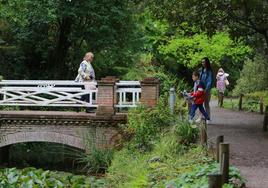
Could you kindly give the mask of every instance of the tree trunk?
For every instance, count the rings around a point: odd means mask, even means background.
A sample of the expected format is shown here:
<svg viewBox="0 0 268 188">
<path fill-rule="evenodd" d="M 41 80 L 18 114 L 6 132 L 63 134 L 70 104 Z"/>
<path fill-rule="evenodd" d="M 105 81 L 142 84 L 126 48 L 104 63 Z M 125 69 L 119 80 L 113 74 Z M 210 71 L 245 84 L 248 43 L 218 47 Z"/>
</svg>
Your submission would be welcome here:
<svg viewBox="0 0 268 188">
<path fill-rule="evenodd" d="M 66 79 L 64 75 L 68 74 L 65 72 L 68 70 L 66 66 L 66 58 L 68 54 L 68 51 L 71 45 L 71 43 L 69 39 L 69 36 L 71 32 L 72 20 L 73 22 L 72 18 L 66 17 L 68 18 L 64 18 L 60 21 L 59 28 L 59 34 L 58 39 L 54 52 L 52 52 L 51 57 L 49 63 L 50 66 L 48 70 L 52 70 L 50 71 L 50 75 L 52 72 L 51 78 L 56 79 Z"/>
</svg>

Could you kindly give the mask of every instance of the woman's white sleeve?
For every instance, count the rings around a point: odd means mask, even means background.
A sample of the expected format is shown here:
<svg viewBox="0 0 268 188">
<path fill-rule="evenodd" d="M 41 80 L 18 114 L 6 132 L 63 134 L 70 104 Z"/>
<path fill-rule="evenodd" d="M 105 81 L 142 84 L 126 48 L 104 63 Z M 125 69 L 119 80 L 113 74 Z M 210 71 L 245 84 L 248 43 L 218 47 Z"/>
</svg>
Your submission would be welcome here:
<svg viewBox="0 0 268 188">
<path fill-rule="evenodd" d="M 85 66 L 84 68 L 85 64 L 82 62 L 80 65 L 80 66 L 78 70 L 78 74 L 81 75 L 82 78 L 84 79 L 86 75 L 85 72 Z"/>
</svg>

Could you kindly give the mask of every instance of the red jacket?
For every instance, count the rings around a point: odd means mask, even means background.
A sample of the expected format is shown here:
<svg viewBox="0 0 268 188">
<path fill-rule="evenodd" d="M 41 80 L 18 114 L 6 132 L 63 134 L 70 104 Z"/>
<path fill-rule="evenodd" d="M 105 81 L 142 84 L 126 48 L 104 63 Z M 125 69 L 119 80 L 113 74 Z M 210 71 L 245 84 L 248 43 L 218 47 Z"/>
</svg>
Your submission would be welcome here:
<svg viewBox="0 0 268 188">
<path fill-rule="evenodd" d="M 198 80 L 198 81 L 195 82 L 196 86 L 195 90 L 197 91 L 191 93 L 191 97 L 192 96 L 195 98 L 194 101 L 195 104 L 203 104 L 205 100 L 205 87 L 203 82 Z"/>
</svg>

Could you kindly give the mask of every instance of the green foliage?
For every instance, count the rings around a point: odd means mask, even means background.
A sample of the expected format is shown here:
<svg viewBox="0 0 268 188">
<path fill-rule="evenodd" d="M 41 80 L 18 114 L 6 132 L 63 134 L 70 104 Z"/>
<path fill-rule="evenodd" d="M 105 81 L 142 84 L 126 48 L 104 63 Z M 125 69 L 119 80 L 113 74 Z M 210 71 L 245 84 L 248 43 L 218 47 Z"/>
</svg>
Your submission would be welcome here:
<svg viewBox="0 0 268 188">
<path fill-rule="evenodd" d="M 112 162 L 111 166 L 109 167 L 107 176 L 109 183 L 112 187 L 116 187 L 120 188 L 127 187 L 146 187 L 148 184 L 148 180 L 147 173 L 148 175 L 147 162 L 145 161 L 149 160 L 149 158 L 146 154 L 142 153 L 130 151 L 126 148 L 116 153 Z"/>
<path fill-rule="evenodd" d="M 172 123 L 174 119 L 174 117 L 170 112 L 168 106 L 164 101 L 163 99 L 162 99 L 155 108 L 147 108 L 143 106 L 139 106 L 139 107 L 132 110 L 128 113 L 128 122 L 126 126 L 124 132 L 128 135 L 133 135 L 132 142 L 133 146 L 144 150 L 150 150 L 152 146 L 154 140 L 158 138 L 160 133 L 164 128 L 169 127 Z"/>
<path fill-rule="evenodd" d="M 105 173 L 110 165 L 111 162 L 113 157 L 113 150 L 111 149 L 99 149 L 95 147 L 93 147 L 90 151 L 89 153 L 81 153 L 79 158 L 79 162 L 84 166 L 82 170 L 88 174 L 97 173 Z"/>
<path fill-rule="evenodd" d="M 166 20 L 176 29 L 182 23 L 188 23 L 196 28 L 197 31 L 185 31 L 190 35 L 199 31 L 204 31 L 210 35 L 214 35 L 217 31 L 221 31 L 226 29 L 230 31 L 232 37 L 248 36 L 248 42 L 255 46 L 260 47 L 264 49 L 263 39 L 265 39 L 268 45 L 267 36 L 267 32 L 268 28 L 267 21 L 268 10 L 263 1 L 250 0 L 246 1 L 241 0 L 209 1 L 187 0 L 164 0 L 160 3 L 156 0 L 147 0 L 146 4 L 152 12 L 152 14 L 156 16 L 157 19 Z"/>
<path fill-rule="evenodd" d="M 252 60 L 248 59 L 245 63 L 242 71 L 241 72 L 239 80 L 238 80 L 234 90 L 233 91 L 233 95 L 246 94 L 252 92 L 264 90 L 268 88 L 268 83 L 267 64 L 267 60 L 263 57 L 259 55 Z"/>
<path fill-rule="evenodd" d="M 73 79 L 77 72 L 78 67 L 86 51 L 92 51 L 96 55 L 94 66 L 98 77 L 109 74 L 119 74 L 117 67 L 128 67 L 133 61 L 132 57 L 137 48 L 135 45 L 141 41 L 135 41 L 136 35 L 135 24 L 132 23 L 131 11 L 129 7 L 131 3 L 127 0 L 123 0 L 119 2 L 114 0 L 108 1 L 64 1 L 60 0 L 36 1 L 27 0 L 23 1 L 16 0 L 12 1 L 8 1 L 0 0 L 0 25 L 5 25 L 0 30 L 0 36 L 7 47 L 16 46 L 10 53 L 4 48 L 0 49 L 5 50 L 1 67 L 8 63 L 12 68 L 14 67 L 12 74 L 2 71 L 0 73 L 8 79 L 12 78 L 31 79 Z"/>
<path fill-rule="evenodd" d="M 219 172 L 219 164 L 216 164 L 211 158 L 207 156 L 207 152 L 201 147 L 192 147 L 186 149 L 176 141 L 175 137 L 171 136 L 172 132 L 163 135 L 152 151 L 145 154 L 124 149 L 115 154 L 111 167 L 109 168 L 107 176 L 109 184 L 113 187 L 192 187 L 200 188 L 200 187 L 208 187 L 208 180 L 207 178 L 208 174 Z M 231 166 L 230 171 L 230 179 L 233 186 L 235 181 L 236 182 L 244 183 L 244 179 L 240 175 L 239 171 L 235 168 Z"/>
<path fill-rule="evenodd" d="M 152 57 L 153 58 L 152 54 L 141 54 L 139 60 L 132 69 L 129 70 L 128 73 L 123 76 L 123 79 L 128 80 L 141 80 L 147 77 L 154 77 L 159 79 L 160 83 L 160 95 L 165 95 L 169 92 L 170 88 L 174 87 L 177 91 L 181 91 L 190 87 L 184 79 L 177 76 L 171 72 L 166 70 L 164 66 L 154 66 L 152 62 L 153 61 Z"/>
<path fill-rule="evenodd" d="M 46 187 L 51 188 L 78 187 L 105 187 L 105 182 L 92 177 L 88 177 L 79 175 L 74 175 L 70 173 L 57 172 L 49 171 L 50 170 L 45 171 L 41 169 L 29 168 L 21 169 L 12 168 L 8 169 L 0 169 L 0 187 L 8 187 L 12 188 L 19 187 Z"/>
<path fill-rule="evenodd" d="M 213 63 L 219 65 L 222 58 L 226 56 L 232 57 L 233 60 L 237 62 L 246 55 L 253 51 L 247 45 L 246 47 L 240 39 L 236 41 L 232 40 L 227 32 L 218 32 L 211 37 L 209 37 L 204 33 L 196 34 L 191 37 L 179 34 L 180 35 L 176 35 L 169 40 L 167 46 L 166 44 L 159 46 L 160 53 L 166 56 L 166 58 L 170 57 L 175 58 L 177 63 L 182 64 L 190 68 L 193 68 L 200 64 L 200 60 L 204 57 L 208 57 Z"/>
<path fill-rule="evenodd" d="M 179 142 L 183 145 L 190 145 L 191 143 L 195 143 L 197 140 L 199 132 L 198 127 L 191 125 L 187 120 L 183 120 L 178 122 L 177 123 L 174 127 L 174 132 L 180 141 Z"/>
<path fill-rule="evenodd" d="M 243 110 L 251 112 L 260 112 L 260 102 L 262 99 L 264 106 L 267 105 L 268 105 L 268 91 L 259 91 L 257 92 L 249 93 L 243 96 L 242 105 Z M 239 100 L 238 98 L 234 98 L 232 99 L 228 99 L 224 101 L 224 108 L 232 109 L 233 110 L 238 110 Z"/>
</svg>

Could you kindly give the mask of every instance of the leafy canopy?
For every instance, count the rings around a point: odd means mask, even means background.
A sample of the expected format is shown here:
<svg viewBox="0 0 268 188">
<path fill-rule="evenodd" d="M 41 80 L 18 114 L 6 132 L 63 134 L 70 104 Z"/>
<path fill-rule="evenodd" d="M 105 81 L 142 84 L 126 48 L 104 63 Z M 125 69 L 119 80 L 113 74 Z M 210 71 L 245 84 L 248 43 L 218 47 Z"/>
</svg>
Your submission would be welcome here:
<svg viewBox="0 0 268 188">
<path fill-rule="evenodd" d="M 185 65 L 189 68 L 193 68 L 200 64 L 200 60 L 204 57 L 209 57 L 211 61 L 215 64 L 219 65 L 222 58 L 226 56 L 231 58 L 235 61 L 240 61 L 246 55 L 252 51 L 252 49 L 244 44 L 242 40 L 232 40 L 227 32 L 218 32 L 210 37 L 203 33 L 196 34 L 192 36 L 185 36 L 180 34 L 173 37 L 169 40 L 167 44 L 159 45 L 159 52 L 168 58 L 174 58 L 177 63 Z"/>
</svg>

